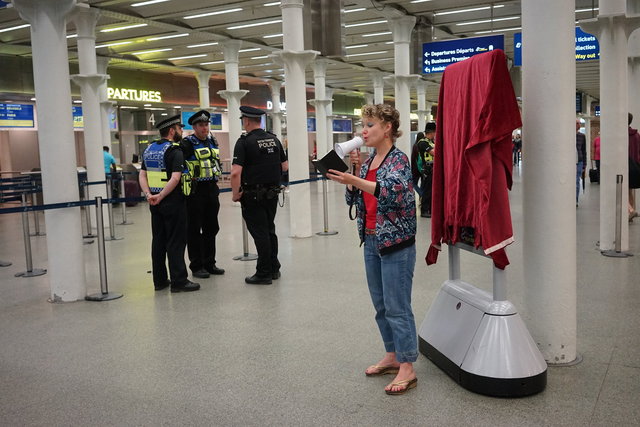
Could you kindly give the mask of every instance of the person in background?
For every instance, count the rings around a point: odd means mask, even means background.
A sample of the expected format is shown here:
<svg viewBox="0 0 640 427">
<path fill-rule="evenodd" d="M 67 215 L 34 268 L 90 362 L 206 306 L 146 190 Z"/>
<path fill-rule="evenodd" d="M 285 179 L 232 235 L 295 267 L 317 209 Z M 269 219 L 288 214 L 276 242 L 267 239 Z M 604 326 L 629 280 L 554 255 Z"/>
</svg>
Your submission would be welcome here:
<svg viewBox="0 0 640 427">
<path fill-rule="evenodd" d="M 586 138 L 584 134 L 580 132 L 581 124 L 580 120 L 576 118 L 576 150 L 577 154 L 576 161 L 576 206 L 578 206 L 578 201 L 580 189 L 580 181 L 583 176 L 584 169 L 586 161 Z"/>
<path fill-rule="evenodd" d="M 591 157 L 595 162 L 595 167 L 599 174 L 600 170 L 600 149 L 601 139 L 599 134 L 594 138 L 592 148 Z"/>
<path fill-rule="evenodd" d="M 389 105 L 380 104 L 362 106 L 363 130 L 362 135 L 366 146 L 375 149 L 369 158 L 361 163 L 358 149 L 350 153 L 350 160 L 356 167 L 356 175 L 330 170 L 326 177 L 347 185 L 346 201 L 357 208 L 357 226 L 361 241 L 364 245 L 364 260 L 368 287 L 376 314 L 375 318 L 383 341 L 386 353 L 380 361 L 365 370 L 366 376 L 377 376 L 387 374 L 396 374 L 395 379 L 385 387 L 385 392 L 390 395 L 403 394 L 417 385 L 417 380 L 413 365 L 418 356 L 416 327 L 411 305 L 412 282 L 416 258 L 415 236 L 416 230 L 416 211 L 411 166 L 408 157 L 396 147 L 394 141 L 401 135 L 398 111 Z"/>
<path fill-rule="evenodd" d="M 637 129 L 635 129 L 630 126 L 633 120 L 633 115 L 628 112 L 628 146 L 629 158 L 633 159 L 638 164 L 640 164 L 640 135 Z M 633 218 L 637 217 L 638 213 L 636 209 L 635 192 L 635 188 L 631 186 L 631 179 L 628 179 L 629 187 L 629 205 L 628 209 L 629 215 L 629 222 L 633 221 Z M 629 173 L 633 173 L 631 170 Z"/>
<path fill-rule="evenodd" d="M 103 152 L 104 164 L 105 174 L 108 174 L 114 171 L 115 171 L 116 163 L 115 158 L 110 154 L 108 146 L 103 146 Z"/>
<path fill-rule="evenodd" d="M 422 190 L 420 187 L 421 172 L 418 166 L 418 143 L 424 139 L 424 132 L 418 132 L 414 143 L 412 147 L 411 158 L 410 160 L 411 164 L 411 168 L 414 187 L 416 191 L 421 198 L 422 195 Z"/>
</svg>

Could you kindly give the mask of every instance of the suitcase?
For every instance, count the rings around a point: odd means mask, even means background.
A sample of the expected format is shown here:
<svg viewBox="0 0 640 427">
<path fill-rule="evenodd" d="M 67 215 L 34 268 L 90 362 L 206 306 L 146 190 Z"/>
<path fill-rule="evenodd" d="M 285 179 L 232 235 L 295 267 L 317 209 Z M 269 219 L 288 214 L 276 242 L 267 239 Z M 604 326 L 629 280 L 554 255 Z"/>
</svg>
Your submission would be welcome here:
<svg viewBox="0 0 640 427">
<path fill-rule="evenodd" d="M 135 181 L 130 181 L 124 180 L 125 194 L 125 198 L 141 197 L 141 190 L 139 184 Z M 127 207 L 132 207 L 137 205 L 139 203 L 136 201 L 127 201 L 126 204 Z"/>
<path fill-rule="evenodd" d="M 599 181 L 599 170 L 593 168 L 589 170 L 589 178 L 591 183 L 598 183 Z"/>
</svg>

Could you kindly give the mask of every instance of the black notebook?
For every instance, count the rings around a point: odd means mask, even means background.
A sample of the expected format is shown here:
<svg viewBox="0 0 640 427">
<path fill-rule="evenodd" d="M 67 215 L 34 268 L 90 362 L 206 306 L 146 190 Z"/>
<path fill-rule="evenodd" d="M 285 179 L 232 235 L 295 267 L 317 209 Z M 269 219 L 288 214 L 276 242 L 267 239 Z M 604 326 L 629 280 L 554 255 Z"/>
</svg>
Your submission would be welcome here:
<svg viewBox="0 0 640 427">
<path fill-rule="evenodd" d="M 314 160 L 313 163 L 318 171 L 326 178 L 326 175 L 329 169 L 333 169 L 342 172 L 346 172 L 349 168 L 344 162 L 337 154 L 334 150 L 332 150 L 322 158 L 318 160 Z"/>
</svg>

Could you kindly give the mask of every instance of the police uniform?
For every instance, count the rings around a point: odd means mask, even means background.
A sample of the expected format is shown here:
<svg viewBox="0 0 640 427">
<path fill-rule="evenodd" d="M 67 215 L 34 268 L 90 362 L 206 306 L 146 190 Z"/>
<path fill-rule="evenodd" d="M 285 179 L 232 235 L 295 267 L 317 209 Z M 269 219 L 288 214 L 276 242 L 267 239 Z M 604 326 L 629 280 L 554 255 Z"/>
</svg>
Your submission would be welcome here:
<svg viewBox="0 0 640 427">
<path fill-rule="evenodd" d="M 258 258 L 255 275 L 244 280 L 248 283 L 253 284 L 270 284 L 272 279 L 277 279 L 280 275 L 280 263 L 278 259 L 278 243 L 274 221 L 276 213 L 280 189 L 281 163 L 287 160 L 286 154 L 281 143 L 275 135 L 259 128 L 242 135 L 236 143 L 234 150 L 233 164 L 242 166 L 241 182 L 242 192 L 241 204 L 243 217 L 245 221 L 249 232 L 253 238 L 258 254 Z M 255 118 L 261 117 L 265 112 L 257 108 L 243 106 L 239 108 L 243 116 Z"/>
<path fill-rule="evenodd" d="M 168 260 L 171 288 L 172 292 L 177 292 L 199 290 L 199 285 L 188 280 L 184 256 L 186 241 L 186 211 L 182 185 L 179 184 L 175 189 L 168 194 L 156 206 L 150 206 L 152 233 L 152 269 L 154 286 L 157 291 L 166 288 L 169 284 L 166 266 L 166 258 Z M 157 194 L 161 192 L 174 172 L 184 172 L 183 154 L 178 143 L 162 138 L 151 143 L 145 150 L 143 154 L 142 169 L 146 171 L 147 181 L 151 194 Z M 156 128 L 160 130 L 180 123 L 180 116 L 176 115 L 157 124 Z"/>
<path fill-rule="evenodd" d="M 205 140 L 201 140 L 193 134 L 183 139 L 181 144 L 185 159 L 192 181 L 192 188 L 191 193 L 187 198 L 187 246 L 190 263 L 189 267 L 195 277 L 207 278 L 211 274 L 224 274 L 224 270 L 217 267 L 215 258 L 216 252 L 215 238 L 219 230 L 218 215 L 220 209 L 218 179 L 221 173 L 218 143 L 212 136 L 208 135 Z M 208 111 L 202 110 L 189 117 L 188 122 L 192 126 L 199 122 L 209 123 L 211 115 Z"/>
</svg>

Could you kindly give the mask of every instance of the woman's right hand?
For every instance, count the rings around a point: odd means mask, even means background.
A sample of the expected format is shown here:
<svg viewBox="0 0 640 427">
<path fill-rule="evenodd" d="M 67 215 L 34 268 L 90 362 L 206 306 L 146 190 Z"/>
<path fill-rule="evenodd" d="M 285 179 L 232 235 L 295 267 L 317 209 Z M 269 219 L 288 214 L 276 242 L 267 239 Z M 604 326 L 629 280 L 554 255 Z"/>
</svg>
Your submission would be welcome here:
<svg viewBox="0 0 640 427">
<path fill-rule="evenodd" d="M 361 166 L 360 152 L 359 148 L 355 150 L 351 151 L 349 155 L 349 159 L 351 164 L 354 165 L 357 172 L 359 171 Z"/>
</svg>

